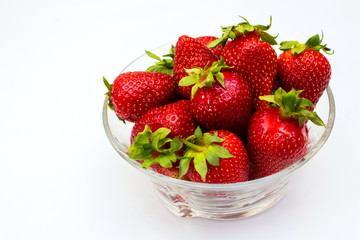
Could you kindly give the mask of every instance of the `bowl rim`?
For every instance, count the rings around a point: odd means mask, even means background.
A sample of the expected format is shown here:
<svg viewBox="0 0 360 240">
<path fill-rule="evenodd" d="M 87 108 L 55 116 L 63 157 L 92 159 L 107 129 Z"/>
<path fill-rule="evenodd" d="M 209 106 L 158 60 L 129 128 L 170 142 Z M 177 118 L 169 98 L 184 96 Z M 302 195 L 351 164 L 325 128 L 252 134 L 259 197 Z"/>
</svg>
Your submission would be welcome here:
<svg viewBox="0 0 360 240">
<path fill-rule="evenodd" d="M 270 183 L 283 178 L 302 166 L 310 160 L 322 147 L 328 139 L 333 128 L 335 119 L 335 112 L 336 112 L 334 96 L 329 85 L 326 89 L 329 107 L 328 120 L 326 124 L 325 129 L 320 138 L 310 151 L 300 160 L 288 167 L 278 172 L 268 176 L 253 180 L 243 182 L 224 184 L 220 184 L 206 183 L 186 181 L 169 177 L 158 173 L 149 168 L 148 170 L 144 168 L 136 161 L 128 157 L 127 153 L 123 151 L 111 131 L 108 120 L 108 104 L 109 98 L 107 95 L 103 105 L 102 114 L 103 126 L 106 133 L 107 137 L 114 148 L 124 160 L 137 169 L 146 174 L 152 177 L 152 180 L 158 182 L 166 182 L 175 185 L 189 188 L 207 190 L 236 190 L 249 188 Z M 136 58 L 127 65 L 120 73 L 124 72 L 129 67 L 135 62 L 145 56 L 147 54 L 143 54 Z M 169 45 L 169 43 L 156 48 L 152 51 Z"/>
</svg>

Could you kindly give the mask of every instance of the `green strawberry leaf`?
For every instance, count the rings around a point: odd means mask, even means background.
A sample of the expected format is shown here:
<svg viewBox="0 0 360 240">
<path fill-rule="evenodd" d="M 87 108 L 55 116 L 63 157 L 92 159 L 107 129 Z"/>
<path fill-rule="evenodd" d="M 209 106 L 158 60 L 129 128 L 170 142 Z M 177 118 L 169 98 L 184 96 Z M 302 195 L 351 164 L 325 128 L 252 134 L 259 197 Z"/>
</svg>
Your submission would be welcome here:
<svg viewBox="0 0 360 240">
<path fill-rule="evenodd" d="M 198 82 L 198 80 L 193 76 L 189 76 L 185 77 L 180 80 L 178 85 L 181 86 L 189 86 L 194 84 Z"/>
<path fill-rule="evenodd" d="M 298 118 L 298 120 L 299 126 L 301 126 L 306 122 L 307 118 L 302 116 Z"/>
<path fill-rule="evenodd" d="M 310 107 L 315 108 L 315 105 L 309 100 L 305 98 L 303 98 L 300 104 L 300 107 Z"/>
<path fill-rule="evenodd" d="M 222 28 L 224 33 L 223 33 L 221 37 L 217 39 L 212 42 L 211 42 L 207 45 L 208 47 L 213 49 L 217 47 L 218 45 L 222 44 L 224 47 L 226 43 L 233 28 L 233 26 L 228 26 L 230 27 Z"/>
<path fill-rule="evenodd" d="M 270 21 L 269 25 L 255 25 L 254 27 L 263 30 L 261 31 L 265 31 L 269 30 L 272 24 L 272 17 L 270 14 Z M 248 22 L 247 19 L 246 21 Z M 243 19 L 245 19 L 244 17 Z"/>
<path fill-rule="evenodd" d="M 275 40 L 277 37 L 278 36 L 273 36 L 269 34 L 266 32 L 262 32 L 260 36 L 261 36 L 261 40 L 262 40 L 270 44 L 271 45 L 277 45 L 277 41 Z"/>
<path fill-rule="evenodd" d="M 234 32 L 238 32 L 236 33 L 241 34 L 243 35 L 247 33 L 248 32 L 253 32 L 255 30 L 254 26 L 253 26 L 248 23 L 244 23 L 239 25 L 238 25 L 234 28 Z"/>
<path fill-rule="evenodd" d="M 154 132 L 153 133 L 150 137 L 151 141 L 152 140 L 154 136 L 160 136 L 158 137 L 162 139 L 165 138 L 169 133 L 170 135 L 171 130 L 163 127 L 161 128 L 159 128 Z"/>
<path fill-rule="evenodd" d="M 297 101 L 297 97 L 293 91 L 291 91 L 286 94 L 282 95 L 282 100 L 281 100 L 282 105 L 286 112 L 294 112 L 295 110 L 295 106 Z"/>
<path fill-rule="evenodd" d="M 195 98 L 194 97 L 196 93 L 199 88 L 199 84 L 196 84 L 192 87 L 191 92 L 191 98 Z"/>
<path fill-rule="evenodd" d="M 313 36 L 308 39 L 305 44 L 308 46 L 313 47 L 319 46 L 321 42 L 320 38 L 318 34 L 317 34 Z"/>
<path fill-rule="evenodd" d="M 279 105 L 280 107 L 282 103 L 282 98 L 283 92 L 282 88 L 279 88 L 276 92 L 275 90 L 274 99 L 274 103 Z"/>
<path fill-rule="evenodd" d="M 143 160 L 147 159 L 152 158 L 151 153 L 153 150 L 152 145 L 151 145 L 149 140 L 151 133 L 151 131 L 148 125 L 146 125 L 143 131 L 136 136 L 133 143 L 128 149 L 129 153 L 129 157 L 138 160 Z"/>
<path fill-rule="evenodd" d="M 195 138 L 200 139 L 202 138 L 203 134 L 201 129 L 200 126 L 196 126 L 198 127 L 196 128 L 194 134 Z"/>
<path fill-rule="evenodd" d="M 163 167 L 166 168 L 171 168 L 173 166 L 172 163 L 172 162 L 176 161 L 176 157 L 175 154 L 166 155 L 162 154 L 161 154 L 157 156 L 155 160 Z"/>
<path fill-rule="evenodd" d="M 275 102 L 274 95 L 267 95 L 263 96 L 260 96 L 259 99 L 265 101 L 272 103 L 274 103 Z"/>
<path fill-rule="evenodd" d="M 302 109 L 298 114 L 302 116 L 306 119 L 311 121 L 316 125 L 321 126 L 325 126 L 325 124 L 321 119 L 316 112 L 313 112 L 306 109 Z M 301 123 L 299 122 L 299 126 L 302 126 L 300 125 Z"/>
<path fill-rule="evenodd" d="M 205 182 L 206 178 L 207 170 L 208 169 L 207 166 L 206 159 L 204 154 L 199 154 L 195 156 L 193 160 L 195 170 L 199 173 L 203 181 Z"/>
<path fill-rule="evenodd" d="M 220 164 L 219 160 L 219 156 L 213 151 L 213 149 L 209 147 L 208 149 L 204 151 L 204 155 L 209 164 L 211 164 L 213 166 L 219 166 Z"/>
<path fill-rule="evenodd" d="M 291 52 L 293 55 L 297 55 L 301 53 L 306 50 L 306 45 L 304 44 L 300 44 L 296 45 L 293 49 L 292 47 Z"/>
<path fill-rule="evenodd" d="M 204 141 L 206 145 L 211 145 L 211 143 L 215 142 L 220 143 L 224 141 L 224 139 L 223 139 L 219 137 L 218 138 L 217 132 L 213 133 L 215 134 L 205 133 L 203 136 Z"/>
<path fill-rule="evenodd" d="M 224 73 L 219 72 L 215 74 L 215 76 L 217 80 L 224 89 L 225 89 L 225 78 L 223 74 Z"/>
<path fill-rule="evenodd" d="M 111 92 L 112 88 L 112 84 L 109 84 L 109 83 L 105 77 L 103 75 L 103 81 L 109 92 Z"/>
<path fill-rule="evenodd" d="M 284 41 L 280 43 L 280 45 L 279 49 L 283 51 L 286 51 L 291 49 L 298 44 L 299 44 L 298 41 Z"/>
<path fill-rule="evenodd" d="M 180 160 L 179 167 L 180 173 L 180 177 L 183 177 L 188 171 L 190 163 L 192 159 L 192 157 L 181 157 Z"/>
<path fill-rule="evenodd" d="M 236 36 L 236 35 L 232 30 L 229 34 L 229 37 L 233 40 L 235 40 Z M 227 42 L 223 43 L 223 47 L 227 44 L 225 43 Z"/>
<path fill-rule="evenodd" d="M 209 72 L 206 77 L 206 79 L 204 85 L 206 87 L 212 87 L 212 83 L 214 82 L 214 77 L 212 73 L 210 72 Z"/>
<path fill-rule="evenodd" d="M 169 151 L 171 151 L 171 153 L 175 153 L 179 151 L 181 148 L 182 150 L 183 145 L 182 141 L 179 138 L 175 137 L 175 139 L 174 137 L 170 143 L 170 147 Z M 164 153 L 167 151 L 163 151 Z"/>
<path fill-rule="evenodd" d="M 150 158 L 151 159 L 145 159 L 142 164 L 142 167 L 147 169 L 148 168 L 152 165 L 157 163 L 158 162 L 154 159 Z"/>
<path fill-rule="evenodd" d="M 149 51 L 145 50 L 146 53 L 149 57 L 154 59 L 160 62 L 161 60 L 162 62 L 162 59 L 156 55 L 152 53 Z"/>
<path fill-rule="evenodd" d="M 229 151 L 229 150 L 217 144 L 213 144 L 211 145 L 218 157 L 223 158 L 232 158 L 233 156 Z"/>
</svg>

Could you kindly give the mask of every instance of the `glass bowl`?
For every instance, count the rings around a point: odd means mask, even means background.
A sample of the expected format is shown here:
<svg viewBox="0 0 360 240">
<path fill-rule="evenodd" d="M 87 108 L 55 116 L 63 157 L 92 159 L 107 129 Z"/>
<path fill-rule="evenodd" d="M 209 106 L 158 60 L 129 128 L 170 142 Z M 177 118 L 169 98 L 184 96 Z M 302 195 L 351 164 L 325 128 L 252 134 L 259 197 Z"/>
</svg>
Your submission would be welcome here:
<svg viewBox="0 0 360 240">
<path fill-rule="evenodd" d="M 272 206 L 283 197 L 287 189 L 289 178 L 294 171 L 298 169 L 315 156 L 327 140 L 332 130 L 335 118 L 335 104 L 333 95 L 329 86 L 321 98 L 316 107 L 316 111 L 326 124 L 326 127 L 320 127 L 308 122 L 309 132 L 309 149 L 306 156 L 291 166 L 275 174 L 262 178 L 245 182 L 230 184 L 216 184 L 198 183 L 171 178 L 157 173 L 150 169 L 145 169 L 136 161 L 128 157 L 127 149 L 130 145 L 130 140 L 131 130 L 134 124 L 129 122 L 125 124 L 118 119 L 114 111 L 110 110 L 107 105 L 108 101 L 107 96 L 104 102 L 103 109 L 103 123 L 108 139 L 123 160 L 127 161 L 131 165 L 148 176 L 151 180 L 160 198 L 168 209 L 178 216 L 186 218 L 197 217 L 220 220 L 238 219 L 251 216 L 260 213 Z M 121 72 L 144 70 L 155 62 L 145 54 L 136 59 L 127 66 Z M 166 44 L 151 51 L 160 57 L 168 52 L 172 44 Z"/>
</svg>

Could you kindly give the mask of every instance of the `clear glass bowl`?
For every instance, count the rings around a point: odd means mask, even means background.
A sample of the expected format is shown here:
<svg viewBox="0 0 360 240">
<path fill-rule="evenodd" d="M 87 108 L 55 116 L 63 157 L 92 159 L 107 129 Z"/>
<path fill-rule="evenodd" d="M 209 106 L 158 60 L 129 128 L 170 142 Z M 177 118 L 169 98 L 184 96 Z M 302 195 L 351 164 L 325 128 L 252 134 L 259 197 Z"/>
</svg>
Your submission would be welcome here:
<svg viewBox="0 0 360 240">
<path fill-rule="evenodd" d="M 107 107 L 108 98 L 105 99 L 103 109 L 103 122 L 106 134 L 112 145 L 119 154 L 121 158 L 140 171 L 146 174 L 151 179 L 158 194 L 168 209 L 178 216 L 186 218 L 195 217 L 222 220 L 243 218 L 257 214 L 267 209 L 276 203 L 285 194 L 290 176 L 294 171 L 298 169 L 315 156 L 327 140 L 332 130 L 335 118 L 335 104 L 333 95 L 330 87 L 328 87 L 316 107 L 316 111 L 326 124 L 326 128 L 313 125 L 310 121 L 308 124 L 309 130 L 309 150 L 305 157 L 289 167 L 273 175 L 251 181 L 231 184 L 211 184 L 190 182 L 171 178 L 157 173 L 150 169 L 145 169 L 138 163 L 128 157 L 127 148 L 130 144 L 130 136 L 133 123 L 128 122 L 124 124 L 116 117 L 115 113 Z M 136 59 L 127 66 L 122 72 L 144 70 L 155 62 L 155 61 L 144 54 Z M 161 56 L 168 53 L 171 45 L 170 43 L 151 51 L 157 55 Z"/>
</svg>

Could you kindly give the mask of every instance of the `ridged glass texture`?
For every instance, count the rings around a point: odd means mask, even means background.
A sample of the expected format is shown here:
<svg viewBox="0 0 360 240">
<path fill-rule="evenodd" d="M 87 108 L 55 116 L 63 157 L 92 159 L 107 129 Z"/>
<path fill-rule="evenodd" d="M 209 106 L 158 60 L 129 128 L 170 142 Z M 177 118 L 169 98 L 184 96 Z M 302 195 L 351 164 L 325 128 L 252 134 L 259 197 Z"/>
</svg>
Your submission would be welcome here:
<svg viewBox="0 0 360 240">
<path fill-rule="evenodd" d="M 257 214 L 267 209 L 276 203 L 285 194 L 289 180 L 293 172 L 298 169 L 315 156 L 327 140 L 333 128 L 335 117 L 335 104 L 333 95 L 329 86 L 317 105 L 316 111 L 326 124 L 325 128 L 308 123 L 309 131 L 309 150 L 305 157 L 286 169 L 267 177 L 246 182 L 231 184 L 214 184 L 196 183 L 175 179 L 161 175 L 149 169 L 144 169 L 136 161 L 129 159 L 126 148 L 130 145 L 130 136 L 133 123 L 123 124 L 107 106 L 108 99 L 106 97 L 103 108 L 103 122 L 105 131 L 112 145 L 119 154 L 121 158 L 140 171 L 146 174 L 151 179 L 156 190 L 160 198 L 168 209 L 178 216 L 187 218 L 194 217 L 198 217 L 221 220 L 236 219 L 247 217 Z M 146 55 L 142 55 L 127 66 L 122 72 L 129 71 L 145 70 L 149 66 L 153 64 L 153 60 Z M 167 54 L 170 48 L 171 44 L 167 44 L 151 51 L 159 56 Z"/>
</svg>

